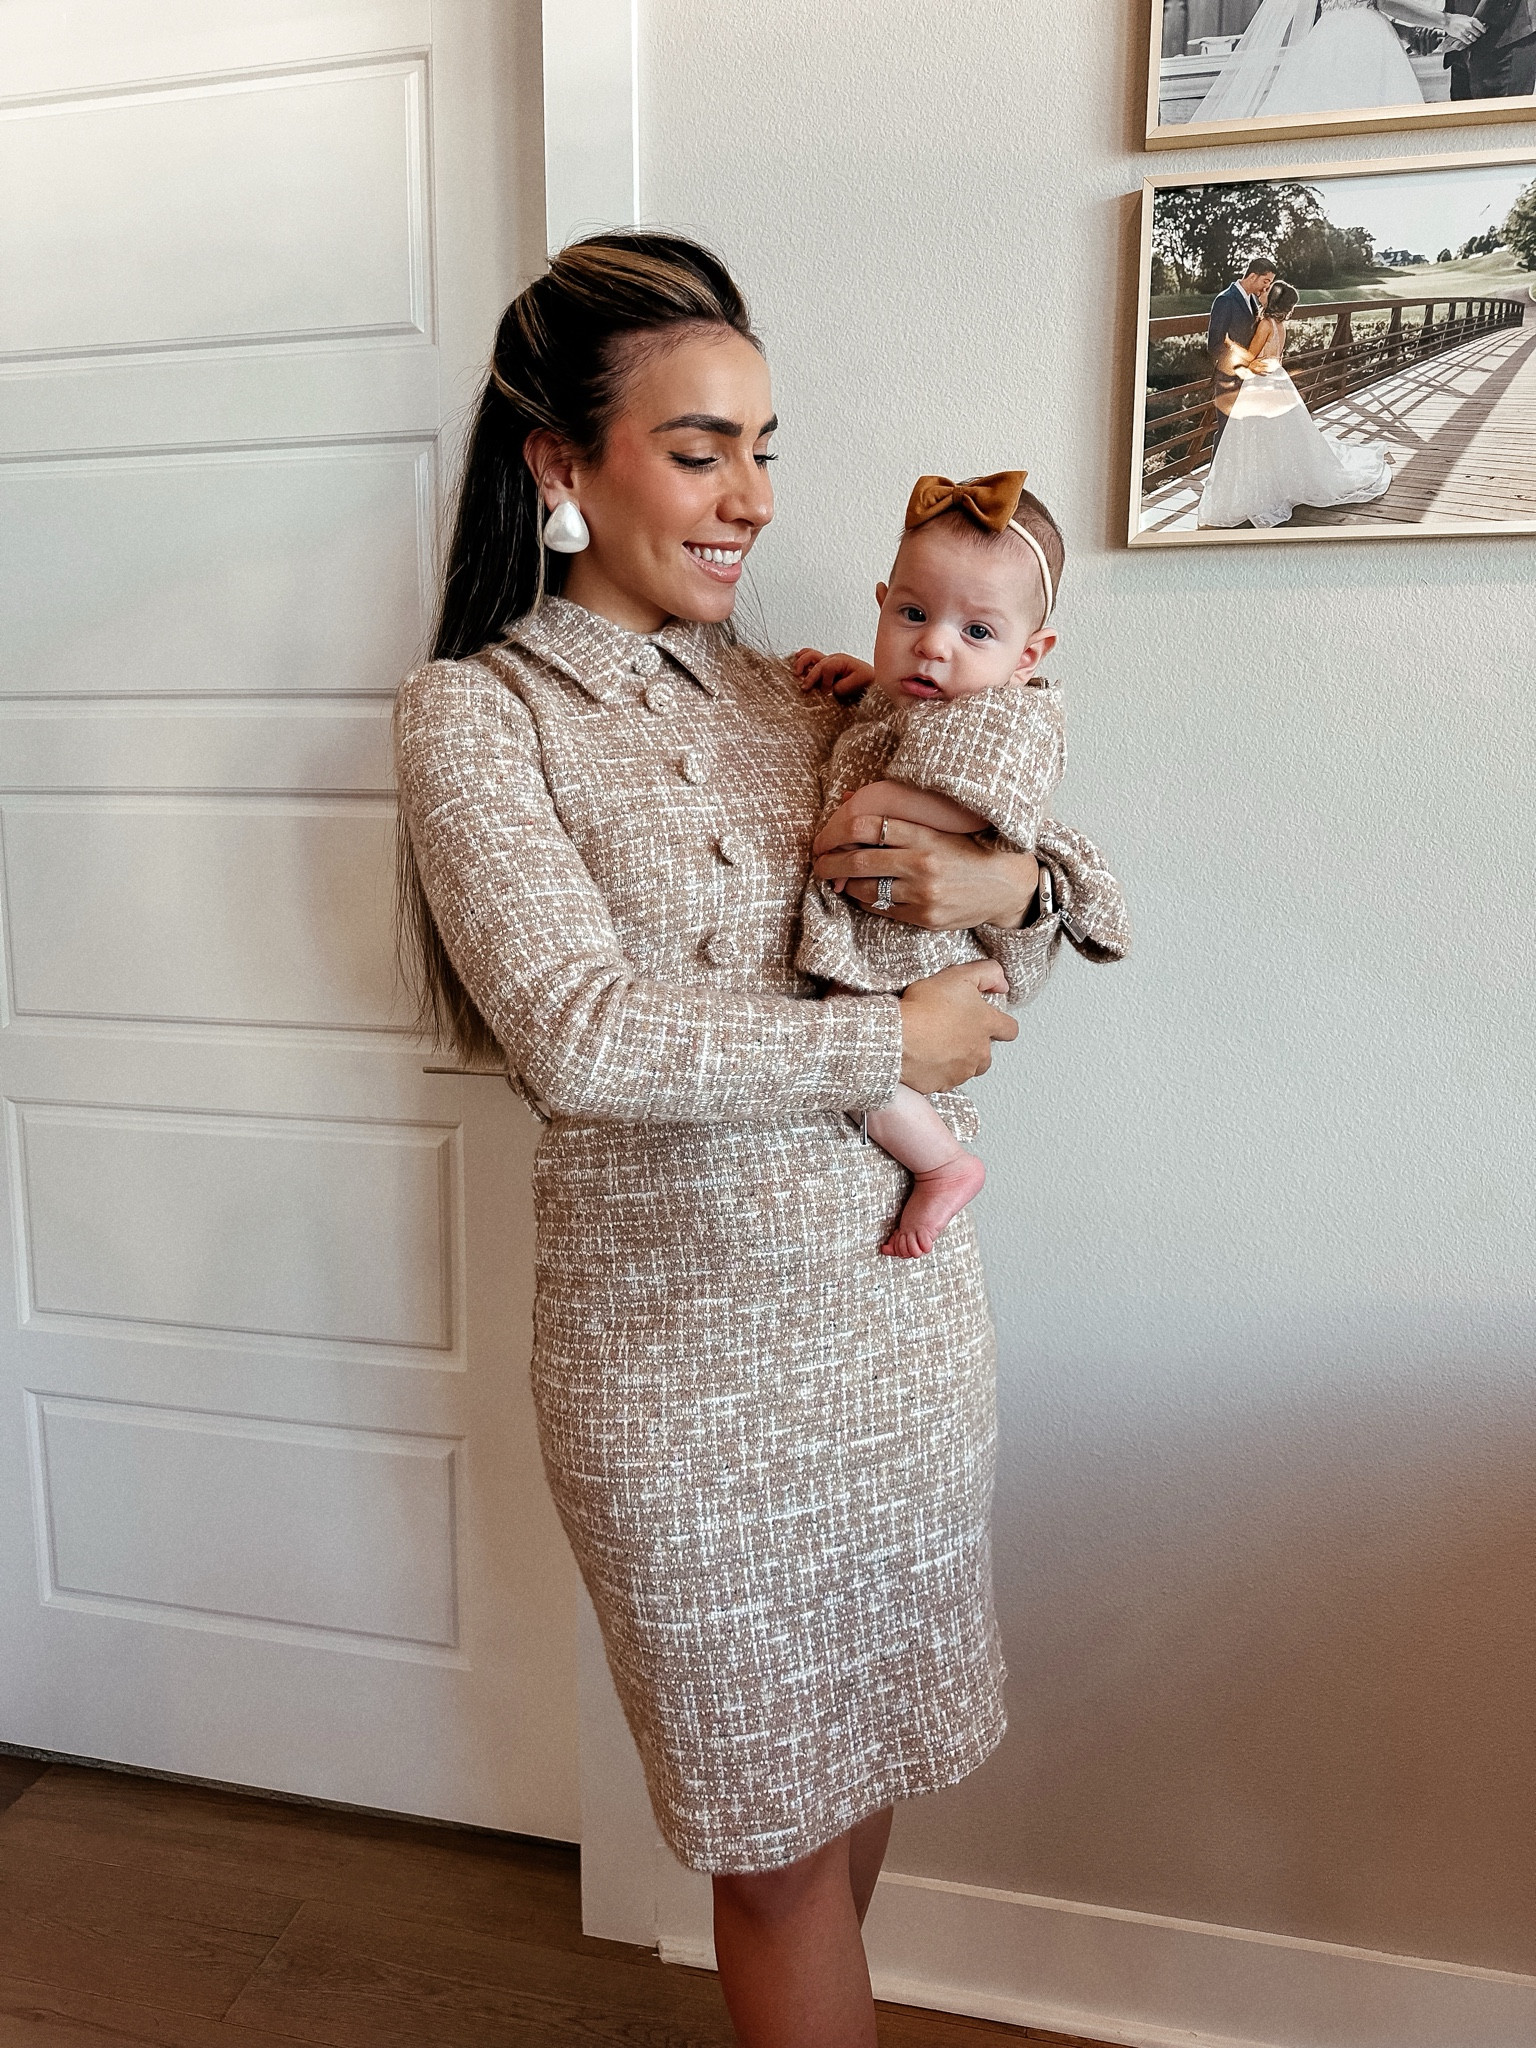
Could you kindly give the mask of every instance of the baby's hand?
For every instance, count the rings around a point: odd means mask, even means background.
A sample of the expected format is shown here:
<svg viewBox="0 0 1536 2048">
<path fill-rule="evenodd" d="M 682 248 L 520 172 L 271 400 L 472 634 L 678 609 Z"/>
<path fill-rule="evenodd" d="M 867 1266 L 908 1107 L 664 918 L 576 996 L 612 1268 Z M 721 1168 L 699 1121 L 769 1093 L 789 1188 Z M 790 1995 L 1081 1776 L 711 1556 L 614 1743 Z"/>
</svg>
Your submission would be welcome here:
<svg viewBox="0 0 1536 2048">
<path fill-rule="evenodd" d="M 849 701 L 860 696 L 873 680 L 874 672 L 869 665 L 848 654 L 838 653 L 827 655 L 813 648 L 801 648 L 789 660 L 803 690 L 818 692 L 839 701 Z"/>
</svg>

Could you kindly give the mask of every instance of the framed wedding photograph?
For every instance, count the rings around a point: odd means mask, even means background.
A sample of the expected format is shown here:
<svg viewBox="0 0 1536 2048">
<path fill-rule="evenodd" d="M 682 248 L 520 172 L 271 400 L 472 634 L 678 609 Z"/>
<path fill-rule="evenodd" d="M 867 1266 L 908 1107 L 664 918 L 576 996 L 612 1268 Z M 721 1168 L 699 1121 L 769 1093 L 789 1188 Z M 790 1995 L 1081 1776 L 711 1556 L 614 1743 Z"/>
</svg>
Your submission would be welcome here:
<svg viewBox="0 0 1536 2048">
<path fill-rule="evenodd" d="M 1517 119 L 1536 114 L 1536 0 L 1153 0 L 1146 140 L 1154 148 Z"/>
<path fill-rule="evenodd" d="M 1150 179 L 1144 184 L 1129 544 L 1134 547 L 1536 533 L 1536 146 L 1529 152 L 1491 152 Z"/>
</svg>

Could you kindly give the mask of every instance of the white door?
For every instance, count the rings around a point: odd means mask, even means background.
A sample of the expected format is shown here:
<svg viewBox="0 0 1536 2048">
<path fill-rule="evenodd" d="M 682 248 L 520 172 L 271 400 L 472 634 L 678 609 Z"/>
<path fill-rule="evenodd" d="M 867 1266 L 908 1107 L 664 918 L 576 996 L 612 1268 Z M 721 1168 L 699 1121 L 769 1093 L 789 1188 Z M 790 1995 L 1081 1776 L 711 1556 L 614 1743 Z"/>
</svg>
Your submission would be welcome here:
<svg viewBox="0 0 1536 2048">
<path fill-rule="evenodd" d="M 543 259 L 537 4 L 498 0 L 4 0 L 0 7 L 0 1056 L 12 1301 L 0 1308 L 0 1740 L 564 1838 L 578 1834 L 573 1567 L 543 1486 L 527 1386 L 532 1124 L 501 1083 L 426 1075 L 394 984 L 389 697 L 427 639 L 444 477 L 502 305 Z"/>
</svg>

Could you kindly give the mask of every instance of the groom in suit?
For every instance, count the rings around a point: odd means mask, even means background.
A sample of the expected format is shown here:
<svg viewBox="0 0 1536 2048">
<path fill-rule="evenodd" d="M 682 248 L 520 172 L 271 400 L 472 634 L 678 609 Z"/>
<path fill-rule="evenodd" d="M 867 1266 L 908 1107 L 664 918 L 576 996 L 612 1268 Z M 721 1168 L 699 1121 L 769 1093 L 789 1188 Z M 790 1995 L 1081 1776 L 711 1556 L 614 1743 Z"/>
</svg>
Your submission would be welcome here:
<svg viewBox="0 0 1536 2048">
<path fill-rule="evenodd" d="M 1213 455 L 1242 384 L 1235 372 L 1250 361 L 1248 350 L 1277 272 L 1274 258 L 1259 253 L 1250 258 L 1243 277 L 1228 286 L 1212 303 L 1208 328 L 1208 350 L 1214 374 L 1214 400 L 1218 415 L 1212 450 Z M 1524 0 L 1524 4 L 1536 4 L 1536 0 Z"/>
<path fill-rule="evenodd" d="M 1447 14 L 1474 17 L 1483 32 L 1467 46 L 1448 48 L 1444 62 L 1451 72 L 1451 99 L 1458 100 L 1530 96 L 1536 89 L 1536 0 L 1446 0 Z"/>
</svg>

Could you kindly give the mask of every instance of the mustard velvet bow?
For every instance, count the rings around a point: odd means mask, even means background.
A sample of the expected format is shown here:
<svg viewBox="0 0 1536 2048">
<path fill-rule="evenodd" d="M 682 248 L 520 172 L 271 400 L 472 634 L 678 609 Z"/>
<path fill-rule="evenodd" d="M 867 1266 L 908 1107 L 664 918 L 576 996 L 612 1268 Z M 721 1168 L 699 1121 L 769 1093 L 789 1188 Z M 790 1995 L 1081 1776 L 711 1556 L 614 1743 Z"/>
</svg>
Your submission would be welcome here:
<svg viewBox="0 0 1536 2048">
<path fill-rule="evenodd" d="M 1005 471 L 959 482 L 937 475 L 921 476 L 911 492 L 905 519 L 905 530 L 910 531 L 957 507 L 982 526 L 1000 534 L 1016 515 L 1027 477 L 1027 471 Z"/>
</svg>

